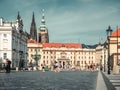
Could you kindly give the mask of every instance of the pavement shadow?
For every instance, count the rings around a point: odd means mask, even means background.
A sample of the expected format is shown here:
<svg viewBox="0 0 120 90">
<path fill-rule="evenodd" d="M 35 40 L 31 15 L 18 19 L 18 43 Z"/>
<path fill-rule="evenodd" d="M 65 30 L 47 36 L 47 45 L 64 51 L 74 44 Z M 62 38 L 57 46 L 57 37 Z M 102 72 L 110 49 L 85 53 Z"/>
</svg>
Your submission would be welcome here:
<svg viewBox="0 0 120 90">
<path fill-rule="evenodd" d="M 107 89 L 108 90 L 116 90 L 116 89 L 112 84 L 106 75 L 102 72 L 101 72 L 106 85 Z"/>
</svg>

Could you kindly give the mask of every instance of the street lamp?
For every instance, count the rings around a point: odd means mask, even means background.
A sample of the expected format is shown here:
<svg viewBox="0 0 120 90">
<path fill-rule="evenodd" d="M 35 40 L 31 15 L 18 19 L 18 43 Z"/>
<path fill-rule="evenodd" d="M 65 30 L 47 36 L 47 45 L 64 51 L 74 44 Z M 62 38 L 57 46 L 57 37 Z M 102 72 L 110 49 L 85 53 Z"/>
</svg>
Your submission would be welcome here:
<svg viewBox="0 0 120 90">
<path fill-rule="evenodd" d="M 0 70 L 2 70 L 2 58 L 0 56 Z"/>
<path fill-rule="evenodd" d="M 111 27 L 109 26 L 107 30 L 106 31 L 107 35 L 108 47 L 108 74 L 110 74 L 110 38 L 112 31 Z"/>
<path fill-rule="evenodd" d="M 12 68 L 15 68 L 15 55 L 16 49 L 13 49 L 12 52 L 12 58 L 13 62 L 12 60 L 13 64 L 12 62 Z"/>
<path fill-rule="evenodd" d="M 104 46 L 104 73 L 106 70 L 106 57 L 105 52 L 106 54 L 106 48 Z M 106 43 L 105 44 L 106 46 Z"/>
<path fill-rule="evenodd" d="M 101 54 L 100 65 L 100 70 L 102 71 L 103 70 L 102 61 L 102 56 Z"/>
</svg>

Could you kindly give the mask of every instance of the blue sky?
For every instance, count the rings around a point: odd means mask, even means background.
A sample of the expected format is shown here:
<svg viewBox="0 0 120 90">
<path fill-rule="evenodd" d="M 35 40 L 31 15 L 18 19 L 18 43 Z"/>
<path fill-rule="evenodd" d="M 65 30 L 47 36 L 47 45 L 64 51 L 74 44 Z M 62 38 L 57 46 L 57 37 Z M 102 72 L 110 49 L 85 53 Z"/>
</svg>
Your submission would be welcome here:
<svg viewBox="0 0 120 90">
<path fill-rule="evenodd" d="M 46 10 L 45 11 L 45 16 L 46 24 L 48 28 L 49 32 L 49 36 L 50 42 L 55 42 L 72 43 L 76 43 L 93 44 L 97 44 L 99 41 L 100 36 L 102 38 L 101 42 L 104 42 L 106 38 L 106 29 L 108 28 L 109 24 L 113 30 L 116 30 L 117 25 L 119 28 L 120 26 L 120 0 L 0 0 L 0 17 L 3 17 L 5 21 L 15 21 L 17 16 L 17 12 L 19 11 L 24 24 L 24 30 L 26 30 L 29 34 L 30 30 L 30 27 L 32 19 L 32 14 L 34 10 L 37 30 L 40 26 L 41 19 L 42 15 L 42 9 Z"/>
</svg>

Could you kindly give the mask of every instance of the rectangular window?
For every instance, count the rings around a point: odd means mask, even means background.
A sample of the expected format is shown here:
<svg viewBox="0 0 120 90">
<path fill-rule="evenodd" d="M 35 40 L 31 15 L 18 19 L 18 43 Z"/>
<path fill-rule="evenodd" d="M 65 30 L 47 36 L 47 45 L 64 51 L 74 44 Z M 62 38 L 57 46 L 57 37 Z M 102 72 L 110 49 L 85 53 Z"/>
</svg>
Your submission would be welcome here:
<svg viewBox="0 0 120 90">
<path fill-rule="evenodd" d="M 32 59 L 33 57 L 33 55 L 31 54 Z"/>
<path fill-rule="evenodd" d="M 83 64 L 83 61 L 81 61 L 81 64 Z"/>
<path fill-rule="evenodd" d="M 7 57 L 7 53 L 4 53 L 3 56 L 4 59 L 8 58 Z"/>
<path fill-rule="evenodd" d="M 86 61 L 83 62 L 86 64 Z"/>
<path fill-rule="evenodd" d="M 38 52 L 38 49 L 36 48 L 34 48 L 34 52 Z"/>
<path fill-rule="evenodd" d="M 47 59 L 47 63 L 48 65 L 48 61 Z"/>
<path fill-rule="evenodd" d="M 8 41 L 8 39 L 3 39 L 3 43 L 7 43 Z"/>
<path fill-rule="evenodd" d="M 4 38 L 8 37 L 7 36 L 7 34 L 3 34 Z"/>
<path fill-rule="evenodd" d="M 80 61 L 77 61 L 77 66 L 80 66 Z"/>
<path fill-rule="evenodd" d="M 90 60 L 89 63 L 90 65 Z"/>
<path fill-rule="evenodd" d="M 45 56 L 43 56 L 43 59 L 45 59 Z"/>
</svg>

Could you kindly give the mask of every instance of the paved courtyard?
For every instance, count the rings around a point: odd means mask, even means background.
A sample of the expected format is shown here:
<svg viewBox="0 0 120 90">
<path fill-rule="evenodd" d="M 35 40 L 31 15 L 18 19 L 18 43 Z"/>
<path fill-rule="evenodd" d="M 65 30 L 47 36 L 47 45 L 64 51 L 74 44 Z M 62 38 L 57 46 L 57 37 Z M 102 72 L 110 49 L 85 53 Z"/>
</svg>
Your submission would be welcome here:
<svg viewBox="0 0 120 90">
<path fill-rule="evenodd" d="M 35 71 L 31 71 L 33 72 L 20 72 L 4 73 L 0 73 L 0 90 L 96 90 L 97 78 L 98 72 L 94 72 L 78 71 L 71 71 L 55 72 L 46 71 L 48 72 Z"/>
<path fill-rule="evenodd" d="M 104 72 L 104 75 L 103 75 L 105 79 L 105 75 L 108 78 L 109 81 L 112 85 L 114 87 L 113 90 L 120 90 L 120 74 L 113 74 L 113 72 L 111 72 L 111 74 L 109 75 L 108 74 Z M 111 85 L 107 85 L 109 90 L 109 86 L 111 86 Z M 105 80 L 105 82 L 108 82 Z M 107 83 L 106 83 L 107 84 Z M 111 88 L 111 87 L 110 87 Z"/>
</svg>

